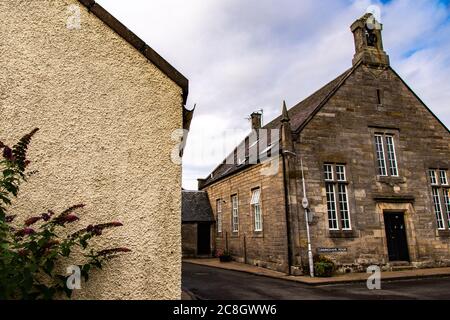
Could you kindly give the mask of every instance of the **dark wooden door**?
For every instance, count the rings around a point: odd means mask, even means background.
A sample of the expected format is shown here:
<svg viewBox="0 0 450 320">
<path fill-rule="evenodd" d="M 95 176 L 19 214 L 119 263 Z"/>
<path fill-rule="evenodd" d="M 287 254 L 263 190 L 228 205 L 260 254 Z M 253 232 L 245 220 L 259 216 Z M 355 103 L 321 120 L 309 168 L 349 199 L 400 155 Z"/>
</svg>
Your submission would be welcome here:
<svg viewBox="0 0 450 320">
<path fill-rule="evenodd" d="M 407 240 L 405 222 L 403 213 L 385 213 L 384 217 L 386 232 L 387 242 L 389 257 L 389 261 L 410 261 Z"/>
<path fill-rule="evenodd" d="M 200 255 L 207 255 L 211 254 L 211 228 L 210 224 L 204 223 L 198 223 L 197 232 L 197 254 Z"/>
</svg>

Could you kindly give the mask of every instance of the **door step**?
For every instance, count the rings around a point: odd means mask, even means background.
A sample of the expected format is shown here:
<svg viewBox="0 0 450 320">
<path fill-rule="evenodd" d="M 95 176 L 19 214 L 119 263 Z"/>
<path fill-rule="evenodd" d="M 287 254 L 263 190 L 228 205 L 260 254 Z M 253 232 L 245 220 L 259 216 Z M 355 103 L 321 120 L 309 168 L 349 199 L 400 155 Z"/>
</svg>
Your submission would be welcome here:
<svg viewBox="0 0 450 320">
<path fill-rule="evenodd" d="M 416 269 L 408 262 L 392 262 L 391 261 L 390 266 L 391 271 L 400 271 L 411 270 Z"/>
<path fill-rule="evenodd" d="M 408 261 L 390 261 L 389 264 L 391 266 L 409 266 L 410 264 L 410 262 Z"/>
</svg>

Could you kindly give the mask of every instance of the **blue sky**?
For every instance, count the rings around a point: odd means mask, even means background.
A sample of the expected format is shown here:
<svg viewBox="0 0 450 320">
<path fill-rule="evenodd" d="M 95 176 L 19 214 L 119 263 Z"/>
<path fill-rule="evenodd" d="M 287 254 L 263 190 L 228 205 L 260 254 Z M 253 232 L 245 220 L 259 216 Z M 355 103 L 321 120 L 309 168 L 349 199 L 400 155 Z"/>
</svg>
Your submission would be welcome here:
<svg viewBox="0 0 450 320">
<path fill-rule="evenodd" d="M 231 149 L 233 144 L 247 134 L 250 126 L 246 117 L 255 110 L 263 109 L 265 123 L 279 114 L 282 100 L 286 100 L 289 107 L 294 105 L 350 67 L 354 51 L 353 38 L 349 28 L 353 21 L 364 14 L 371 5 L 379 5 L 384 26 L 383 36 L 385 49 L 390 56 L 392 66 L 445 124 L 450 128 L 450 0 L 392 0 L 388 1 L 352 0 L 209 0 L 135 0 L 131 2 L 120 0 L 97 0 L 101 4 L 163 56 L 190 80 L 189 108 L 197 103 L 196 114 L 193 121 L 184 159 L 183 186 L 188 189 L 196 189 L 196 179 L 207 175 L 224 157 Z M 211 146 L 224 146 L 215 151 L 211 154 Z"/>
</svg>

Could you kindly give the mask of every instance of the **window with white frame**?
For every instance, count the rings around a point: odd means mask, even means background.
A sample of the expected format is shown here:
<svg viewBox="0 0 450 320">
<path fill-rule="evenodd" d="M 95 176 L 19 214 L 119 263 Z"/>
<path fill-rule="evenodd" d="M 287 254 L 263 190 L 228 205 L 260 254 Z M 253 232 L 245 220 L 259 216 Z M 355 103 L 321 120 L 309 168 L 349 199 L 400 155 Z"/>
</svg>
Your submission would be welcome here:
<svg viewBox="0 0 450 320">
<path fill-rule="evenodd" d="M 262 217 L 261 209 L 260 198 L 261 193 L 259 187 L 258 189 L 254 189 L 252 192 L 251 204 L 254 218 L 254 231 L 256 232 L 260 232 L 263 230 Z"/>
<path fill-rule="evenodd" d="M 444 206 L 447 213 L 447 217 L 448 227 L 450 230 L 450 189 L 446 188 L 444 190 L 443 188 L 443 193 L 444 197 L 443 198 L 444 202 Z"/>
<path fill-rule="evenodd" d="M 220 199 L 219 198 L 216 202 L 216 206 L 217 220 L 217 231 L 218 233 L 222 233 L 222 200 Z"/>
<path fill-rule="evenodd" d="M 324 176 L 326 181 L 333 181 L 333 165 L 329 164 L 325 164 L 324 167 Z"/>
<path fill-rule="evenodd" d="M 440 184 L 443 186 L 447 186 L 448 184 L 447 176 L 447 172 L 448 171 L 440 169 L 442 170 L 439 170 Z"/>
<path fill-rule="evenodd" d="M 375 134 L 375 144 L 378 176 L 390 176 L 397 177 L 399 176 L 397 159 L 394 135 L 390 134 Z"/>
<path fill-rule="evenodd" d="M 438 185 L 436 173 L 436 170 L 434 169 L 430 169 L 429 172 L 430 181 L 431 185 Z"/>
<path fill-rule="evenodd" d="M 232 230 L 235 234 L 236 233 L 239 231 L 239 212 L 238 197 L 237 195 L 233 195 L 231 198 L 232 206 Z"/>
<path fill-rule="evenodd" d="M 326 191 L 327 205 L 328 221 L 329 229 L 334 231 L 339 230 L 351 230 L 350 211 L 349 205 L 346 166 L 341 164 L 324 164 L 324 172 Z"/>
<path fill-rule="evenodd" d="M 434 210 L 436 218 L 437 226 L 438 230 L 445 230 L 447 226 L 450 230 L 450 187 L 448 183 L 447 174 L 447 169 L 429 169 L 428 174 L 432 190 L 432 197 Z"/>
</svg>

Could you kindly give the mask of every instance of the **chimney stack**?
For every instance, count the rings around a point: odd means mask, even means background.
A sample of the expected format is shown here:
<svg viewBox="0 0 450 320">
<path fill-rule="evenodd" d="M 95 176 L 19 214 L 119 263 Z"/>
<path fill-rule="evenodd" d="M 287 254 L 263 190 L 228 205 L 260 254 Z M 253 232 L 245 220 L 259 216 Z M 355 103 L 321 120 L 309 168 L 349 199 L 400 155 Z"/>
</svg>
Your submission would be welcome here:
<svg viewBox="0 0 450 320">
<path fill-rule="evenodd" d="M 253 112 L 251 115 L 251 124 L 252 130 L 257 130 L 262 128 L 262 112 Z"/>
</svg>

